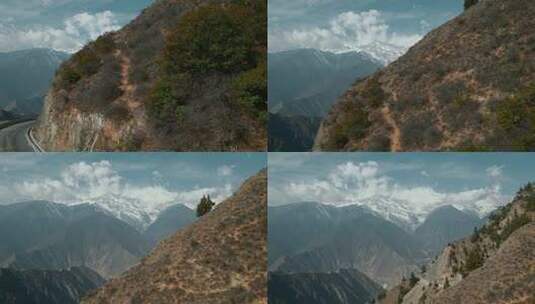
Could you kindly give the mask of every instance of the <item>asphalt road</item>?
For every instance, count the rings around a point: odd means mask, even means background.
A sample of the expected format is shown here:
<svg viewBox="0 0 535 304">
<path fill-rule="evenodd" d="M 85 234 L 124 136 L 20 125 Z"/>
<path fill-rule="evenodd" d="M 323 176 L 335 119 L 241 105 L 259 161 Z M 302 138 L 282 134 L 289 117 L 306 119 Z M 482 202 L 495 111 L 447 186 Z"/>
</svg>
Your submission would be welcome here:
<svg viewBox="0 0 535 304">
<path fill-rule="evenodd" d="M 26 121 L 28 122 L 19 123 L 3 129 L 0 129 L 0 152 L 34 152 L 34 151 L 27 138 L 26 135 L 28 131 L 34 123 L 36 121 Z"/>
</svg>

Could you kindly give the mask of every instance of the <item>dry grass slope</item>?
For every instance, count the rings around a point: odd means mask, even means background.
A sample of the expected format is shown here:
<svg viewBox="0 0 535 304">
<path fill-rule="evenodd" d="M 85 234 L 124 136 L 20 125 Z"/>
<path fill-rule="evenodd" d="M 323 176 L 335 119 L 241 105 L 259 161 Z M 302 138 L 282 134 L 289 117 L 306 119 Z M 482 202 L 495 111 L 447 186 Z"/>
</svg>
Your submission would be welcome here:
<svg viewBox="0 0 535 304">
<path fill-rule="evenodd" d="M 99 303 L 144 303 L 232 304 L 256 304 L 267 303 L 267 182 L 266 169 L 257 175 L 247 180 L 233 196 L 217 206 L 215 210 L 203 217 L 195 223 L 161 243 L 148 257 L 121 277 L 111 281 L 102 288 L 87 297 L 82 303 L 88 304 Z"/>
<path fill-rule="evenodd" d="M 530 0 L 487 0 L 480 2 L 449 22 L 431 32 L 398 60 L 369 78 L 358 82 L 343 95 L 323 123 L 316 140 L 315 149 L 328 151 L 383 150 L 417 151 L 458 150 L 464 151 L 495 150 L 535 150 L 535 31 L 535 3 Z"/>
</svg>

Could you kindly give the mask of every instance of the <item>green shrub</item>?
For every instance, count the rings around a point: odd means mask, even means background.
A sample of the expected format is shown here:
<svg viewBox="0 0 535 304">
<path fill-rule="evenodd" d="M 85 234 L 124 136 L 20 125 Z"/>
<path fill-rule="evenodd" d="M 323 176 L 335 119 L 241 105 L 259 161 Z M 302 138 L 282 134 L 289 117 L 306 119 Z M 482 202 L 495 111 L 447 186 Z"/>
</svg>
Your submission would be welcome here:
<svg viewBox="0 0 535 304">
<path fill-rule="evenodd" d="M 484 257 L 483 253 L 479 247 L 480 246 L 477 246 L 471 250 L 467 252 L 466 259 L 466 261 L 463 267 L 463 275 L 466 275 L 472 271 L 479 268 L 483 265 L 484 261 Z"/>
<path fill-rule="evenodd" d="M 242 73 L 233 81 L 233 95 L 239 103 L 254 111 L 257 116 L 265 114 L 267 111 L 267 72 L 265 64 L 261 64 L 256 68 Z"/>
<path fill-rule="evenodd" d="M 176 123 L 181 121 L 184 117 L 184 103 L 182 97 L 177 95 L 170 80 L 159 80 L 153 88 L 150 94 L 150 102 L 148 106 L 149 115 L 155 119 L 156 123 L 160 126 L 176 125 Z"/>
<path fill-rule="evenodd" d="M 380 107 L 383 103 L 386 96 L 385 92 L 384 92 L 377 76 L 374 76 L 366 81 L 365 88 L 362 96 L 368 101 L 371 106 L 375 108 Z"/>
<path fill-rule="evenodd" d="M 202 198 L 197 206 L 197 211 L 196 209 L 197 217 L 201 217 L 203 216 L 212 210 L 215 205 L 215 203 L 211 200 L 209 195 L 207 196 L 203 196 L 203 198 Z"/>
<path fill-rule="evenodd" d="M 468 9 L 479 2 L 479 0 L 465 0 L 464 4 L 464 8 L 465 10 Z"/>
<path fill-rule="evenodd" d="M 371 125 L 368 111 L 363 108 L 352 104 L 349 103 L 345 104 L 343 113 L 346 113 L 341 122 L 334 126 L 333 134 L 327 145 L 329 149 L 341 149 L 351 140 L 358 140 L 363 138 L 366 136 L 368 129 Z"/>
<path fill-rule="evenodd" d="M 95 41 L 93 43 L 93 48 L 94 46 L 96 52 L 102 55 L 104 54 L 108 54 L 112 52 L 116 49 L 116 45 L 114 40 L 112 34 L 106 34 L 102 36 L 101 36 Z"/>
<path fill-rule="evenodd" d="M 504 242 L 511 234 L 517 230 L 530 222 L 530 218 L 525 214 L 519 216 L 515 215 L 512 220 L 508 222 L 506 226 L 503 229 L 500 235 L 500 243 Z"/>
<path fill-rule="evenodd" d="M 255 33 L 251 32 L 252 21 L 250 10 L 243 6 L 237 5 L 230 5 L 226 7 L 219 5 L 207 5 L 183 16 L 176 27 L 171 33 L 167 42 L 164 56 L 166 67 L 171 73 L 182 72 L 201 74 L 214 71 L 225 72 L 233 72 L 247 70 L 255 65 Z"/>
</svg>

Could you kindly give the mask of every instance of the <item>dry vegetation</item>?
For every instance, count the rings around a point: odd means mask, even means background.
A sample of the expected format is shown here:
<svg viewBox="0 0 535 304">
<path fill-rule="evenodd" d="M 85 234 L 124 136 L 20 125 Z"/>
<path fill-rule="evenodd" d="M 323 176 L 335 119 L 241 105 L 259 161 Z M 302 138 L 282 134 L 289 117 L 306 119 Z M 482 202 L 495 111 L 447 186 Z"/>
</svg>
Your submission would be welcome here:
<svg viewBox="0 0 535 304">
<path fill-rule="evenodd" d="M 494 150 L 535 150 L 535 33 L 531 29 L 535 27 L 535 7 L 530 0 L 488 0 L 474 5 L 463 14 L 430 33 L 398 60 L 366 80 L 358 82 L 340 99 L 324 122 L 316 143 L 316 150 L 394 150 L 393 135 L 396 126 L 401 132 L 401 145 L 398 150 L 410 151 L 461 150 L 465 151 Z M 390 109 L 395 126 L 387 122 L 380 112 L 385 106 Z"/>
<path fill-rule="evenodd" d="M 82 303 L 178 303 L 201 304 L 249 303 L 254 304 L 267 303 L 267 182 L 266 171 L 265 170 L 245 182 L 236 194 L 219 205 L 211 212 L 192 225 L 159 244 L 157 248 L 137 266 L 120 278 L 111 281 L 101 289 L 88 296 Z"/>
<path fill-rule="evenodd" d="M 395 288 L 388 292 L 380 303 L 387 304 L 433 304 L 466 302 L 475 304 L 482 303 L 520 303 L 531 304 L 535 299 L 533 292 L 535 285 L 534 274 L 533 270 L 535 266 L 535 184 L 531 183 L 520 189 L 513 201 L 490 215 L 488 223 L 467 238 L 448 245 L 441 254 L 434 260 L 419 274 L 420 280 L 415 284 L 409 284 L 405 281 Z"/>
</svg>

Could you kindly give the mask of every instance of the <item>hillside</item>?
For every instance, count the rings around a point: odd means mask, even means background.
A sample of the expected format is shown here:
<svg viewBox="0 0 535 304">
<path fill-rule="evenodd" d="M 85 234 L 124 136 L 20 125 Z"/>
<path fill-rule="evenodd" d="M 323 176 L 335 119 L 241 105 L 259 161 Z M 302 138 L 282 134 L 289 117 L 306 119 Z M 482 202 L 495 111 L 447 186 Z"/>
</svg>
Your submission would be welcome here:
<svg viewBox="0 0 535 304">
<path fill-rule="evenodd" d="M 150 150 L 199 151 L 265 151 L 267 144 L 266 125 L 267 111 L 266 56 L 266 34 L 267 4 L 261 0 L 184 0 L 159 0 L 143 11 L 141 15 L 119 31 L 106 34 L 89 44 L 61 66 L 46 97 L 45 105 L 35 128 L 35 137 L 46 151 L 127 151 Z"/>
<path fill-rule="evenodd" d="M 21 115 L 38 115 L 42 109 L 44 97 L 52 82 L 55 73 L 62 62 L 69 58 L 69 54 L 48 49 L 31 49 L 13 52 L 0 53 L 0 107 Z"/>
<path fill-rule="evenodd" d="M 491 215 L 487 223 L 469 237 L 449 244 L 444 250 L 417 275 L 418 278 L 410 283 L 406 280 L 388 293 L 381 303 L 386 304 L 431 304 L 454 303 L 465 301 L 476 304 L 483 303 L 520 303 L 531 304 L 535 299 L 533 292 L 535 285 L 533 278 L 535 263 L 535 190 L 534 184 L 529 184 L 518 192 L 514 200 Z"/>
<path fill-rule="evenodd" d="M 340 270 L 339 272 L 327 273 L 306 273 L 294 274 L 270 273 L 268 284 L 269 303 L 274 304 L 304 304 L 315 303 L 319 304 L 342 303 L 363 304 L 370 303 L 383 289 L 377 284 L 358 271 L 354 270 Z"/>
<path fill-rule="evenodd" d="M 267 171 L 263 171 L 246 181 L 234 195 L 220 204 L 212 211 L 193 224 L 160 243 L 153 252 L 121 277 L 110 281 L 102 288 L 88 296 L 82 303 L 189 303 L 193 304 L 228 303 L 267 303 L 267 246 L 266 242 L 267 212 Z"/>
<path fill-rule="evenodd" d="M 102 285 L 105 281 L 97 274 L 86 267 L 75 267 L 68 270 L 52 271 L 28 270 L 0 269 L 0 302 L 4 304 L 77 304 L 83 295 L 89 291 Z"/>
<path fill-rule="evenodd" d="M 535 6 L 530 0 L 485 0 L 478 3 L 457 17 L 431 32 L 398 60 L 366 79 L 358 82 L 341 97 L 322 124 L 315 142 L 315 149 L 327 151 L 384 150 L 400 151 L 473 150 L 535 150 L 535 123 L 533 119 L 535 112 L 535 63 L 535 33 L 531 30 L 535 25 Z"/>
</svg>

